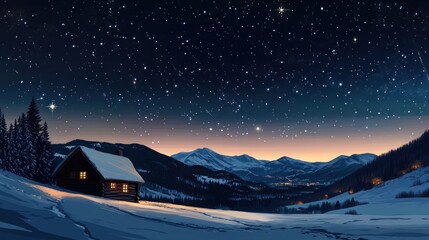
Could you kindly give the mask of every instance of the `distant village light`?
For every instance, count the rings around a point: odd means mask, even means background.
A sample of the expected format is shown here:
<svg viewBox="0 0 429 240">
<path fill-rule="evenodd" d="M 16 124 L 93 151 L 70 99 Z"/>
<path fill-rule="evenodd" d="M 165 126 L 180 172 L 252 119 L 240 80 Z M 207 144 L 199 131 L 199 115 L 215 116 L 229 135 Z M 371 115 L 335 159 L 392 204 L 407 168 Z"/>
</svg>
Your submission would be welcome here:
<svg viewBox="0 0 429 240">
<path fill-rule="evenodd" d="M 347 192 L 349 193 L 347 194 L 351 194 L 350 195 L 354 193 L 354 191 L 352 187 L 349 187 Z"/>
<path fill-rule="evenodd" d="M 416 163 L 415 161 L 411 167 L 412 170 L 416 170 L 422 167 L 422 163 L 418 161 L 416 161 Z"/>
<path fill-rule="evenodd" d="M 384 182 L 382 178 L 373 178 L 372 181 L 372 185 L 376 186 L 382 184 Z"/>
</svg>

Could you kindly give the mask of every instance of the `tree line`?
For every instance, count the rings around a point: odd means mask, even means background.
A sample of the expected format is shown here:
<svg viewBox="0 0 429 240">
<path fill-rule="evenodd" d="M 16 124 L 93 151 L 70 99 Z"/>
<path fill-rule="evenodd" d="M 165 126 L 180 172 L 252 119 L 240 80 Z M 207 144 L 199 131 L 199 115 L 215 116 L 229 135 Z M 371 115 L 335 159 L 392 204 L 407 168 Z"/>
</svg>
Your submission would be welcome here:
<svg viewBox="0 0 429 240">
<path fill-rule="evenodd" d="M 350 208 L 359 205 L 365 204 L 366 203 L 361 203 L 357 201 L 356 202 L 354 198 L 349 199 L 347 199 L 341 203 L 338 199 L 335 203 L 326 201 L 319 204 L 311 204 L 309 205 L 305 208 L 300 207 L 296 208 L 291 208 L 285 207 L 279 208 L 278 212 L 288 214 L 311 214 L 324 213 L 335 210 Z"/>
<path fill-rule="evenodd" d="M 48 131 L 48 126 L 46 122 L 42 124 L 42 120 L 38 107 L 34 98 L 33 98 L 26 113 L 24 113 L 8 127 L 4 115 L 0 108 L 0 168 L 26 178 L 44 183 L 49 183 L 51 179 L 53 164 L 53 153 Z"/>
</svg>

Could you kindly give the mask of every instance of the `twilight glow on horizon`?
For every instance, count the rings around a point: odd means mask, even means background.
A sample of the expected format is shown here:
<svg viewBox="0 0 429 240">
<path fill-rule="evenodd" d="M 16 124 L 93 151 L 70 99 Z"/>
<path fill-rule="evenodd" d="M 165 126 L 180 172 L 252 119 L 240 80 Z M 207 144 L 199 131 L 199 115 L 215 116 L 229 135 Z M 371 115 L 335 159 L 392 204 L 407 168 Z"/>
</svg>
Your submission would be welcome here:
<svg viewBox="0 0 429 240">
<path fill-rule="evenodd" d="M 273 1 L 26 1 L 19 2 L 6 0 L 0 10 L 0 95 L 0 106 L 9 123 L 25 111 L 32 97 L 36 98 L 44 119 L 49 123 L 51 139 L 54 143 L 63 143 L 76 139 L 122 143 L 137 143 L 145 145 L 167 155 L 207 147 L 226 155 L 248 154 L 259 159 L 274 160 L 284 156 L 310 161 L 327 161 L 339 155 L 369 152 L 379 154 L 400 146 L 417 137 L 429 128 L 429 72 L 429 7 L 412 1 Z"/>
</svg>

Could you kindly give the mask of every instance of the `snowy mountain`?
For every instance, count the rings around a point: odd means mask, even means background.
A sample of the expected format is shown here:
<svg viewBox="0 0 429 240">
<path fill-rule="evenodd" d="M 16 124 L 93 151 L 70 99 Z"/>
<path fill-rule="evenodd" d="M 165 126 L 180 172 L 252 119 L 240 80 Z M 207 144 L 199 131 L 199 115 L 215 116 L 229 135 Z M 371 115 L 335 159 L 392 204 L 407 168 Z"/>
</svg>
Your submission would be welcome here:
<svg viewBox="0 0 429 240">
<path fill-rule="evenodd" d="M 207 148 L 202 148 L 191 152 L 184 152 L 173 155 L 172 157 L 177 160 L 190 166 L 199 165 L 204 166 L 213 170 L 224 170 L 235 174 L 246 180 L 258 182 L 263 182 L 273 184 L 304 184 L 308 183 L 325 184 L 331 183 L 350 174 L 375 159 L 377 155 L 371 154 L 357 154 L 350 156 L 340 156 L 328 162 L 307 162 L 287 157 L 283 157 L 274 161 L 270 161 L 258 160 L 248 155 L 232 156 L 221 155 Z"/>
<path fill-rule="evenodd" d="M 318 182 L 324 184 L 329 184 L 334 182 L 342 178 L 351 174 L 374 160 L 377 156 L 373 154 L 364 153 L 366 154 L 356 154 L 349 156 L 342 155 L 328 162 L 320 163 L 312 163 L 317 169 L 309 173 L 298 174 L 294 179 L 308 179 L 314 182 Z"/>
<path fill-rule="evenodd" d="M 390 239 L 396 235 L 400 239 L 424 239 L 429 235 L 428 220 L 429 202 L 416 199 L 397 199 L 389 198 L 384 202 L 359 206 L 357 211 L 363 215 L 347 215 L 340 212 L 325 214 L 301 215 L 267 214 L 208 209 L 152 202 L 128 203 L 75 193 L 52 186 L 39 184 L 11 173 L 0 170 L 0 235 L 2 239 L 26 240 L 31 239 L 42 239 L 63 240 L 67 239 L 86 240 L 123 240 L 127 239 L 170 240 L 184 239 L 191 240 L 203 239 L 207 240 L 230 239 L 238 240 L 281 239 L 300 239 L 304 240 L 317 239 L 325 240 L 332 239 L 354 240 L 363 239 L 379 240 Z M 371 207 L 363 210 L 364 206 Z"/>
<path fill-rule="evenodd" d="M 263 167 L 264 162 L 247 155 L 233 156 L 227 156 L 219 154 L 212 150 L 207 148 L 201 148 L 195 150 L 191 152 L 183 152 L 173 155 L 172 157 L 190 166 L 197 165 L 204 166 L 213 170 L 225 170 L 229 171 L 244 170 L 251 168 L 259 167 Z"/>
</svg>

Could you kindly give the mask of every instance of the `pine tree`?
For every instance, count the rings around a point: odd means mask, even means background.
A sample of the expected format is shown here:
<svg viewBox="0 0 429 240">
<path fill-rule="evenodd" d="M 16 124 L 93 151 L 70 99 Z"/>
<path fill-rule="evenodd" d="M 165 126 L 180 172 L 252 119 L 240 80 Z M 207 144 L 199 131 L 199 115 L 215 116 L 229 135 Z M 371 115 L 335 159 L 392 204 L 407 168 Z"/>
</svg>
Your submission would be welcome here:
<svg viewBox="0 0 429 240">
<path fill-rule="evenodd" d="M 2 113 L 0 108 L 0 168 L 4 168 L 4 162 L 6 158 L 6 150 L 7 132 L 7 127 L 4 115 Z"/>
<path fill-rule="evenodd" d="M 6 171 L 10 171 L 11 169 L 11 156 L 12 150 L 13 144 L 12 146 L 13 134 L 13 126 L 11 123 L 10 126 L 7 132 L 6 141 L 6 149 L 5 158 L 3 161 L 3 167 Z"/>
<path fill-rule="evenodd" d="M 41 130 L 40 141 L 41 151 L 42 153 L 37 163 L 39 165 L 37 166 L 38 172 L 35 180 L 41 182 L 45 183 L 49 183 L 51 180 L 52 171 L 53 163 L 53 158 L 54 158 L 51 144 L 48 130 L 48 126 L 46 122 L 45 122 Z"/>
<path fill-rule="evenodd" d="M 26 154 L 22 151 L 25 143 L 24 143 L 22 138 L 23 132 L 23 125 L 24 125 L 23 121 L 21 117 L 19 117 L 18 120 L 15 120 L 14 127 L 14 137 L 12 142 L 13 152 L 12 157 L 13 155 L 13 166 L 12 168 L 14 173 L 18 175 L 26 177 L 25 174 L 25 162 L 23 162 L 24 154 Z"/>
<path fill-rule="evenodd" d="M 7 138 L 7 144 L 6 155 L 7 155 L 5 163 L 5 170 L 9 171 L 13 173 L 17 173 L 18 171 L 18 166 L 20 165 L 17 161 L 18 151 L 16 147 L 17 140 L 16 137 L 16 132 L 17 122 L 15 119 L 15 123 L 10 125 Z"/>
<path fill-rule="evenodd" d="M 48 131 L 48 126 L 46 121 L 42 127 L 40 113 L 34 98 L 33 98 L 27 111 L 27 115 L 23 114 L 10 126 L 9 130 L 7 130 L 4 116 L 0 113 L 0 166 L 6 170 L 24 177 L 41 182 L 48 183 L 51 179 L 53 160 L 53 153 Z"/>
<path fill-rule="evenodd" d="M 35 149 L 33 145 L 30 132 L 28 126 L 28 122 L 24 113 L 18 120 L 17 133 L 16 139 L 17 137 L 17 144 L 16 148 L 19 149 L 19 170 L 18 174 L 29 179 L 33 179 L 36 173 L 36 162 L 37 158 Z"/>
<path fill-rule="evenodd" d="M 43 168 L 44 164 L 39 162 L 43 159 L 42 158 L 44 145 L 41 137 L 42 131 L 40 111 L 39 110 L 36 102 L 34 98 L 33 98 L 29 106 L 27 113 L 27 125 L 29 133 L 29 139 L 31 143 L 34 150 L 34 155 L 35 167 L 32 175 L 32 179 L 38 181 L 43 181 L 44 176 L 43 175 L 44 170 Z"/>
<path fill-rule="evenodd" d="M 339 201 L 337 200 L 335 204 L 335 207 L 333 208 L 337 209 L 341 209 L 341 205 Z"/>
<path fill-rule="evenodd" d="M 29 130 L 33 140 L 36 141 L 41 131 L 41 118 L 40 113 L 38 107 L 34 98 L 33 98 L 29 106 L 27 113 L 27 121 Z"/>
</svg>

